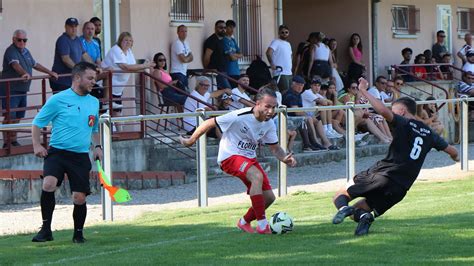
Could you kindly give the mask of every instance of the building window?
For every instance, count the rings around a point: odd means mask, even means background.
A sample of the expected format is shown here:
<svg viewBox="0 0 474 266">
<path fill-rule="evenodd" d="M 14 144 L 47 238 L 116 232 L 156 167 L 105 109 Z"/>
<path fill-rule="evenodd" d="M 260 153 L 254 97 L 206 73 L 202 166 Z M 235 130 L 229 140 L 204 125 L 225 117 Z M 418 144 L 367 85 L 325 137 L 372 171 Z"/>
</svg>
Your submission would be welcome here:
<svg viewBox="0 0 474 266">
<path fill-rule="evenodd" d="M 171 6 L 170 16 L 172 22 L 202 22 L 204 18 L 203 0 L 171 0 L 170 6 Z"/>
<path fill-rule="evenodd" d="M 407 6 L 396 5 L 392 7 L 392 31 L 394 34 L 405 35 L 414 35 L 420 32 L 420 10 L 411 5 Z"/>
<path fill-rule="evenodd" d="M 237 28 L 234 34 L 243 55 L 244 56 L 240 59 L 240 63 L 247 64 L 254 60 L 257 55 L 261 57 L 262 55 L 262 41 L 261 18 L 261 7 L 260 0 L 233 0 L 233 7 L 234 19 L 237 25 Z"/>
<path fill-rule="evenodd" d="M 465 33 L 474 32 L 474 8 L 459 8 L 457 12 L 458 16 L 458 26 L 457 30 L 459 35 L 464 35 Z"/>
</svg>

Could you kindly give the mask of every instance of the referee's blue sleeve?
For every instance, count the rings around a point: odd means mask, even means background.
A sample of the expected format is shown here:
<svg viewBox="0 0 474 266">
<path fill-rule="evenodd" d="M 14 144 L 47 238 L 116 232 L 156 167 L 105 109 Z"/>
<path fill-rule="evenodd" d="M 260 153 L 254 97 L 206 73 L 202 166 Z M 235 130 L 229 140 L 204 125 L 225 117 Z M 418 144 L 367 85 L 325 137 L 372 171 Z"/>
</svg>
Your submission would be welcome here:
<svg viewBox="0 0 474 266">
<path fill-rule="evenodd" d="M 33 121 L 33 125 L 38 126 L 36 127 L 42 128 L 46 126 L 56 117 L 58 108 L 57 103 L 54 96 L 48 100 L 45 105 L 41 108 L 40 112 L 36 115 Z"/>
</svg>

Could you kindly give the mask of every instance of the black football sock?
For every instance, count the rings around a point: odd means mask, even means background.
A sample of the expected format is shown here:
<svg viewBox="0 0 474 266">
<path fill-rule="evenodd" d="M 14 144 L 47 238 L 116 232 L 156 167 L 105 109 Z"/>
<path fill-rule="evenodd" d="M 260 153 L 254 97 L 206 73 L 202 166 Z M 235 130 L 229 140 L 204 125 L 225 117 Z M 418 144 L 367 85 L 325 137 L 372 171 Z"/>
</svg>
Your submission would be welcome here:
<svg viewBox="0 0 474 266">
<path fill-rule="evenodd" d="M 354 215 L 354 220 L 355 222 L 359 222 L 362 215 L 366 213 L 369 213 L 369 211 L 362 209 L 358 208 L 356 209 L 355 209 L 354 213 L 353 217 Z"/>
<path fill-rule="evenodd" d="M 82 235 L 82 232 L 86 218 L 87 214 L 87 207 L 85 202 L 84 204 L 80 205 L 74 204 L 73 216 L 74 224 L 74 235 Z"/>
<path fill-rule="evenodd" d="M 345 206 L 348 206 L 350 199 L 347 195 L 339 195 L 334 201 L 334 203 L 336 207 L 338 210 Z"/>
<path fill-rule="evenodd" d="M 48 192 L 43 190 L 41 196 L 40 201 L 42 217 L 43 221 L 43 226 L 41 226 L 45 229 L 51 230 L 51 226 L 52 216 L 54 211 L 55 205 L 55 193 L 53 192 Z"/>
</svg>

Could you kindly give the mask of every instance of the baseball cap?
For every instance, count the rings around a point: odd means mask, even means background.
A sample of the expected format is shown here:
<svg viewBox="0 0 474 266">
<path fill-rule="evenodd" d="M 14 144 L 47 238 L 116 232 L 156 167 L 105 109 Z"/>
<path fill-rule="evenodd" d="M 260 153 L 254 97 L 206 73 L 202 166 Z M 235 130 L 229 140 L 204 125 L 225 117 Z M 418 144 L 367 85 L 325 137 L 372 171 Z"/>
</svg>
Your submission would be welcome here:
<svg viewBox="0 0 474 266">
<path fill-rule="evenodd" d="M 68 18 L 65 22 L 65 25 L 76 26 L 79 24 L 78 20 L 76 18 L 70 17 L 72 18 Z"/>
<path fill-rule="evenodd" d="M 305 84 L 305 81 L 303 77 L 299 75 L 297 75 L 293 77 L 292 81 L 297 83 L 304 84 Z"/>
</svg>

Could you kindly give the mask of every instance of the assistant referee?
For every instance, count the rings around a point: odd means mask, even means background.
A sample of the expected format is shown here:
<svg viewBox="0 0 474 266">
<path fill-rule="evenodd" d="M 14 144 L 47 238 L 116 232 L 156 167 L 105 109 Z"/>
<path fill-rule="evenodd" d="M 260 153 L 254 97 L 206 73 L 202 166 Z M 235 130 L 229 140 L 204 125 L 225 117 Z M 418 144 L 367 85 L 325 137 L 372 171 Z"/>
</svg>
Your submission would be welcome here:
<svg viewBox="0 0 474 266">
<path fill-rule="evenodd" d="M 34 154 L 40 158 L 44 158 L 42 191 L 40 203 L 43 222 L 41 229 L 31 241 L 36 242 L 52 241 L 51 221 L 55 206 L 55 192 L 64 180 L 64 174 L 67 174 L 74 205 L 73 215 L 74 225 L 73 243 L 84 243 L 83 229 L 87 213 L 86 198 L 90 193 L 89 173 L 91 169 L 91 163 L 88 152 L 93 148 L 93 157 L 102 160 L 102 148 L 99 144 L 98 123 L 99 101 L 90 94 L 96 79 L 96 66 L 86 62 L 79 62 L 72 70 L 72 87 L 54 95 L 49 99 L 35 118 L 33 122 L 32 131 Z M 52 132 L 48 151 L 43 147 L 40 141 L 40 129 L 52 122 Z"/>
</svg>

